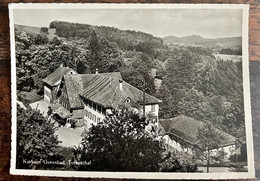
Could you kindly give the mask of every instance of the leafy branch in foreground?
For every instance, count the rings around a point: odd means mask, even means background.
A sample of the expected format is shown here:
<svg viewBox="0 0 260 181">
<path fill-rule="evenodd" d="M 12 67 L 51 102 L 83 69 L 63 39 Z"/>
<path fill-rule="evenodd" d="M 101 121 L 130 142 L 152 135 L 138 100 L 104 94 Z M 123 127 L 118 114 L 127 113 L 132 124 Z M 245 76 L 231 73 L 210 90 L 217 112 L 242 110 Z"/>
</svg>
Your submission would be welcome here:
<svg viewBox="0 0 260 181">
<path fill-rule="evenodd" d="M 83 136 L 82 144 L 82 148 L 79 148 L 77 156 L 77 160 L 85 160 L 92 163 L 91 165 L 85 166 L 81 166 L 78 170 L 88 170 L 111 171 L 155 171 L 159 170 L 159 165 L 162 150 L 160 146 L 159 142 L 156 138 L 154 133 L 146 131 L 145 127 L 149 124 L 145 118 L 138 117 L 140 116 L 129 111 L 124 110 L 116 113 L 112 116 L 106 117 L 103 122 L 92 126 L 87 134 Z"/>
<path fill-rule="evenodd" d="M 186 172 L 197 171 L 197 165 L 186 157 L 178 156 L 177 152 L 168 153 L 165 149 L 165 145 L 154 129 L 148 130 L 149 124 L 148 119 L 139 116 L 139 115 L 125 109 L 124 108 L 121 112 L 116 112 L 111 116 L 105 118 L 101 124 L 94 125 L 90 128 L 89 132 L 84 134 L 82 141 L 82 145 L 75 150 L 75 157 L 73 161 L 84 161 L 91 164 L 87 165 L 75 166 L 74 170 L 84 170 L 107 171 L 123 171 L 140 172 L 144 171 L 149 172 L 157 172 L 161 171 L 174 172 Z M 167 163 L 171 162 L 170 167 L 164 167 Z"/>
<path fill-rule="evenodd" d="M 49 161 L 53 161 L 62 160 L 61 154 L 60 156 L 57 152 L 59 142 L 57 136 L 54 134 L 56 129 L 54 125 L 51 120 L 46 118 L 37 110 L 32 110 L 29 106 L 26 111 L 18 105 L 17 108 L 17 168 L 21 168 L 24 169 L 28 168 L 37 169 L 46 168 L 53 169 L 60 166 L 59 164 L 42 164 L 42 161 L 46 160 Z M 40 163 L 34 163 L 30 161 L 40 161 Z"/>
</svg>

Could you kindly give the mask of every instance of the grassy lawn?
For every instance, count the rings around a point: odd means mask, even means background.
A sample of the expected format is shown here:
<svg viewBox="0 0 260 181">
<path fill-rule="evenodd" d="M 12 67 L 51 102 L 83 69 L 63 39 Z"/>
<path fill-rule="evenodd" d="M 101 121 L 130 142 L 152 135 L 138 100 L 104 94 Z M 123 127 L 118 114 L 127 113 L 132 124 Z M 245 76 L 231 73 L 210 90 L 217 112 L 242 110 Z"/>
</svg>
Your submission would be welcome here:
<svg viewBox="0 0 260 181">
<path fill-rule="evenodd" d="M 33 90 L 29 92 L 25 91 L 18 92 L 18 99 L 22 101 L 24 100 L 28 103 L 30 104 L 31 103 L 41 100 L 43 97 L 37 94 L 36 90 Z"/>
<path fill-rule="evenodd" d="M 61 145 L 59 146 L 67 147 L 71 147 L 78 146 L 82 139 L 81 135 L 83 131 L 83 129 L 81 128 L 77 128 L 73 129 L 64 127 L 60 127 L 55 133 L 57 136 L 58 134 L 58 140 L 63 142 L 59 144 Z"/>
</svg>

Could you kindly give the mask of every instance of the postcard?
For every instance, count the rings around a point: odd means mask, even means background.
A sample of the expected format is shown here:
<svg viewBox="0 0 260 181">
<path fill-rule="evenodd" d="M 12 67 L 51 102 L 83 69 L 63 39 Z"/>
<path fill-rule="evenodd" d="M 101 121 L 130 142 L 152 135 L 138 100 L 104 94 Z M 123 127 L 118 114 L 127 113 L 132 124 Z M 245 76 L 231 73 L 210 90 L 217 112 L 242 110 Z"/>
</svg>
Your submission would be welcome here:
<svg viewBox="0 0 260 181">
<path fill-rule="evenodd" d="M 249 81 L 248 38 L 248 17 L 249 5 L 239 4 L 49 4 L 18 4 L 9 4 L 11 53 L 12 101 L 12 145 L 10 174 L 27 175 L 75 177 L 157 179 L 221 179 L 254 178 L 254 166 Z"/>
</svg>

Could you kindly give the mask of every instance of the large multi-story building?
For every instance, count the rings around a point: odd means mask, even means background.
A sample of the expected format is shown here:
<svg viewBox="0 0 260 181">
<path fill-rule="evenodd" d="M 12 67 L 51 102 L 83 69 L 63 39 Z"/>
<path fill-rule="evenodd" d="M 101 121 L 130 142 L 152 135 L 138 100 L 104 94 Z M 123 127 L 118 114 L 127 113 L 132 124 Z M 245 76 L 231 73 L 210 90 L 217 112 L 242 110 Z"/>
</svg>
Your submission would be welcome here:
<svg viewBox="0 0 260 181">
<path fill-rule="evenodd" d="M 129 84 L 123 80 L 120 72 L 104 73 L 100 73 L 96 72 L 95 74 L 85 74 L 67 73 L 62 76 L 55 96 L 51 96 L 57 98 L 55 102 L 60 105 L 71 113 L 71 115 L 66 117 L 68 122 L 72 119 L 77 121 L 78 125 L 85 125 L 90 128 L 91 124 L 96 124 L 104 119 L 107 114 L 112 114 L 112 109 L 119 109 L 123 106 L 128 107 L 137 111 L 141 112 L 145 109 L 145 115 L 153 115 L 157 123 L 157 119 L 158 121 L 159 104 L 162 101 L 148 94 L 144 93 L 140 90 Z M 44 79 L 53 79 L 48 76 L 48 77 Z M 47 90 L 43 93 L 48 94 Z M 50 74 L 51 77 L 54 74 Z M 48 97 L 48 95 L 43 96 Z"/>
</svg>

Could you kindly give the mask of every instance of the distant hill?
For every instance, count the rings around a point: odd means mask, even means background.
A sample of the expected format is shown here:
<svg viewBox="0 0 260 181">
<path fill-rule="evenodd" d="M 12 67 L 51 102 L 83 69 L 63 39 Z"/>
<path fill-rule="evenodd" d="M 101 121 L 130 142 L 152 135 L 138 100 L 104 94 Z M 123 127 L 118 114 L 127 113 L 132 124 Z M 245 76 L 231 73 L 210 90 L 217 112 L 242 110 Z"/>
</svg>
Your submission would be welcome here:
<svg viewBox="0 0 260 181">
<path fill-rule="evenodd" d="M 19 30 L 23 30 L 24 31 L 31 34 L 37 34 L 41 33 L 41 27 L 37 27 L 25 25 L 22 25 L 14 24 L 14 28 Z M 55 37 L 56 35 L 55 36 L 56 29 L 52 28 L 48 28 L 48 32 L 47 36 L 49 39 Z"/>
<path fill-rule="evenodd" d="M 130 30 L 122 30 L 114 27 L 102 26 L 97 26 L 86 24 L 74 23 L 59 21 L 54 21 L 50 23 L 50 28 L 52 28 L 56 29 L 56 35 L 60 37 L 68 38 L 72 37 L 76 37 L 88 39 L 94 31 L 98 36 L 106 37 L 109 41 L 114 42 L 116 42 L 118 46 L 125 50 L 133 49 L 133 46 L 135 46 L 141 43 L 147 43 L 153 46 L 153 48 L 161 48 L 163 45 L 163 40 L 150 34 L 138 31 Z"/>
<path fill-rule="evenodd" d="M 192 45 L 205 46 L 211 48 L 222 48 L 226 47 L 236 49 L 242 47 L 242 37 L 231 37 L 214 39 L 208 38 L 204 38 L 200 36 L 196 35 L 192 35 L 192 36 L 179 37 L 173 36 L 167 36 L 163 38 L 164 43 L 167 44 L 175 44 Z"/>
<path fill-rule="evenodd" d="M 241 49 L 242 45 L 242 37 L 231 37 L 214 39 L 208 38 L 204 38 L 200 36 L 196 35 L 181 37 L 171 36 L 167 36 L 163 38 L 156 37 L 150 34 L 138 31 L 128 30 L 121 30 L 117 28 L 113 27 L 101 26 L 96 26 L 85 24 L 74 23 L 59 21 L 52 21 L 48 30 L 48 38 L 50 39 L 56 36 L 68 38 L 69 37 L 79 37 L 88 39 L 92 32 L 95 31 L 99 35 L 106 37 L 110 42 L 115 42 L 123 49 L 128 50 L 143 42 L 148 43 L 154 48 L 162 48 L 163 44 L 180 44 L 189 46 L 190 45 L 204 46 L 208 48 L 215 49 L 227 48 L 236 49 Z M 14 27 L 19 30 L 22 30 L 28 33 L 33 34 L 37 34 L 41 33 L 41 27 L 37 27 L 24 25 L 19 25 L 15 24 Z"/>
</svg>

